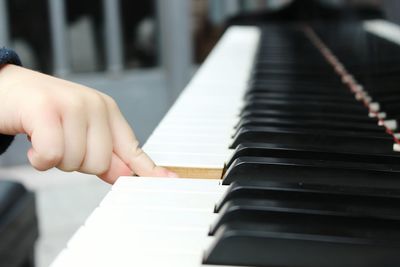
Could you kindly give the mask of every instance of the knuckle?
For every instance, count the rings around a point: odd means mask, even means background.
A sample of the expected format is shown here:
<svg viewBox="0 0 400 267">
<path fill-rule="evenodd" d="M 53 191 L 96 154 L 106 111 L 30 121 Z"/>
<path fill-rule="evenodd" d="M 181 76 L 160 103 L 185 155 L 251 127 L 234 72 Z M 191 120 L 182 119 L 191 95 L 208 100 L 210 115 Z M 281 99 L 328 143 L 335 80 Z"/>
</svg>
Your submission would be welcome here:
<svg viewBox="0 0 400 267">
<path fill-rule="evenodd" d="M 119 109 L 118 106 L 117 102 L 111 97 L 107 95 L 105 95 L 105 100 L 107 104 L 110 109 L 115 110 Z"/>
<path fill-rule="evenodd" d="M 71 97 L 69 101 L 67 103 L 67 108 L 69 111 L 76 112 L 83 112 L 81 111 L 85 109 L 85 102 L 82 98 L 78 97 L 74 96 L 76 97 Z"/>
<path fill-rule="evenodd" d="M 53 167 L 57 165 L 61 161 L 63 156 L 61 151 L 55 150 L 50 150 L 41 154 L 40 157 L 41 162 L 45 165 Z"/>
<path fill-rule="evenodd" d="M 100 110 L 105 109 L 105 102 L 103 98 L 100 94 L 95 93 L 90 96 L 90 102 L 92 106 L 95 110 Z"/>
<path fill-rule="evenodd" d="M 36 103 L 37 108 L 40 109 L 46 108 L 47 109 L 52 109 L 50 108 L 54 107 L 54 101 L 50 95 L 43 93 L 40 94 L 40 93 L 35 96 L 33 101 L 31 102 L 35 105 Z"/>
</svg>

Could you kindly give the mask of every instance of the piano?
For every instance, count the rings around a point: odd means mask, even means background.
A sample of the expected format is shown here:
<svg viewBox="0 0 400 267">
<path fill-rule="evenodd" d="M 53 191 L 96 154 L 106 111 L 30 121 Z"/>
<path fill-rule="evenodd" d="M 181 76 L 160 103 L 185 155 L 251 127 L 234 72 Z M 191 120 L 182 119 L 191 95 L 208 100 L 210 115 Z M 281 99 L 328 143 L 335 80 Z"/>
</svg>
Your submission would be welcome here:
<svg viewBox="0 0 400 267">
<path fill-rule="evenodd" d="M 143 147 L 156 163 L 178 172 L 182 178 L 120 177 L 107 195 L 69 242 L 51 266 L 56 267 L 75 266 L 224 267 L 234 266 L 349 267 L 400 266 L 400 163 L 398 127 L 400 116 L 399 94 L 400 70 L 400 29 L 392 23 L 378 20 L 347 24 L 335 23 L 313 24 L 270 24 L 262 27 L 238 26 L 229 28 Z"/>
</svg>

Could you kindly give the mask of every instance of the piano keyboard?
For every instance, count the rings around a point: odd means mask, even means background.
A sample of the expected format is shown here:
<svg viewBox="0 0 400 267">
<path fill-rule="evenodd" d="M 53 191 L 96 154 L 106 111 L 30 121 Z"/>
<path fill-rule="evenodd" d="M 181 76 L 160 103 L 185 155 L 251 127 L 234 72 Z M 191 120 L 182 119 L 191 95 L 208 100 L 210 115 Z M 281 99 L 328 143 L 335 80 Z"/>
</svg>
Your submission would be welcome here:
<svg viewBox="0 0 400 267">
<path fill-rule="evenodd" d="M 396 125 L 390 122 L 400 118 L 389 97 L 392 93 L 395 98 L 396 68 L 390 68 L 395 62 L 400 63 L 398 56 L 387 56 L 400 49 L 389 41 L 371 34 L 371 24 L 354 23 L 350 25 L 269 25 L 261 29 L 253 27 L 232 27 L 227 31 L 202 67 L 143 147 L 158 164 L 171 168 L 187 178 L 120 177 L 105 198 L 69 242 L 51 267 L 76 266 L 141 266 L 202 267 L 254 266 L 333 267 L 398 266 L 400 261 L 400 154 L 393 151 L 396 145 Z M 387 48 L 382 59 L 372 54 L 375 50 L 361 50 L 371 43 L 380 48 Z M 372 55 L 366 67 L 364 55 L 369 51 Z"/>
</svg>

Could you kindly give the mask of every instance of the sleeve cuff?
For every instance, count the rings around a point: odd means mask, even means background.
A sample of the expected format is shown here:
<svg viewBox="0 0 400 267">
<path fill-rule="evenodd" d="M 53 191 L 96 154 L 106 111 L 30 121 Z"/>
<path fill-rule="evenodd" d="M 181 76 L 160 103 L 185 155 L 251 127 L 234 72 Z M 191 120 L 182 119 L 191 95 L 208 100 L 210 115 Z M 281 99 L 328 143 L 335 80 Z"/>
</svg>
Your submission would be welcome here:
<svg viewBox="0 0 400 267">
<path fill-rule="evenodd" d="M 8 64 L 12 64 L 21 66 L 22 64 L 19 57 L 18 56 L 13 50 L 3 47 L 4 48 L 0 48 L 0 63 L 1 65 Z"/>
<path fill-rule="evenodd" d="M 8 64 L 12 64 L 21 66 L 22 65 L 20 59 L 16 53 L 12 50 L 7 48 L 2 47 L 4 48 L 0 48 L 0 65 Z M 15 136 L 0 134 L 0 154 L 4 153 L 8 147 L 9 147 L 12 142 Z"/>
</svg>

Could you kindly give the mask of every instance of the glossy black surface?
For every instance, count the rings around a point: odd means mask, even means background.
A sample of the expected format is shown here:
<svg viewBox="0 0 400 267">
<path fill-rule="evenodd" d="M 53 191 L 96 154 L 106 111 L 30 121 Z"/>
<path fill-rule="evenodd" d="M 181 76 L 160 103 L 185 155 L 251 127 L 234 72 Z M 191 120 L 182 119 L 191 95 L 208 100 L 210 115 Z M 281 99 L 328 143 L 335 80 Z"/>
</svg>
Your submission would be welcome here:
<svg viewBox="0 0 400 267">
<path fill-rule="evenodd" d="M 347 162 L 362 162 L 380 164 L 384 164 L 394 166 L 400 166 L 400 154 L 395 152 L 383 153 L 384 154 L 372 153 L 356 153 L 353 151 L 347 151 L 339 147 L 323 148 L 312 145 L 308 146 L 300 144 L 290 145 L 267 143 L 241 143 L 236 148 L 231 157 L 227 162 L 227 167 L 230 167 L 234 160 L 240 157 L 275 157 L 309 159 L 314 159 Z"/>
<path fill-rule="evenodd" d="M 392 150 L 393 142 L 393 138 L 385 133 L 370 132 L 366 131 L 361 132 L 357 131 L 345 131 L 320 129 L 296 128 L 272 127 L 244 126 L 239 128 L 234 137 L 231 148 L 235 148 L 241 143 L 246 143 L 250 142 L 263 143 L 290 144 L 314 145 L 323 148 L 331 148 L 338 147 L 348 151 L 353 151 L 363 153 L 373 152 L 374 153 L 384 153 Z"/>
<path fill-rule="evenodd" d="M 215 206 L 218 218 L 210 228 L 210 234 L 216 239 L 204 254 L 204 263 L 211 264 L 275 267 L 363 267 L 400 266 L 400 154 L 393 151 L 394 138 L 372 117 L 366 104 L 355 100 L 355 96 L 307 36 L 302 26 L 286 24 L 265 26 L 252 74 L 244 99 L 245 103 L 235 130 L 231 147 L 235 149 L 223 177 L 223 184 L 230 184 L 229 190 Z M 365 32 L 360 21 L 348 24 L 334 23 L 310 25 L 325 43 L 369 93 L 373 101 L 380 102 L 380 108 L 387 113 L 387 119 L 400 119 L 400 48 Z"/>
</svg>

